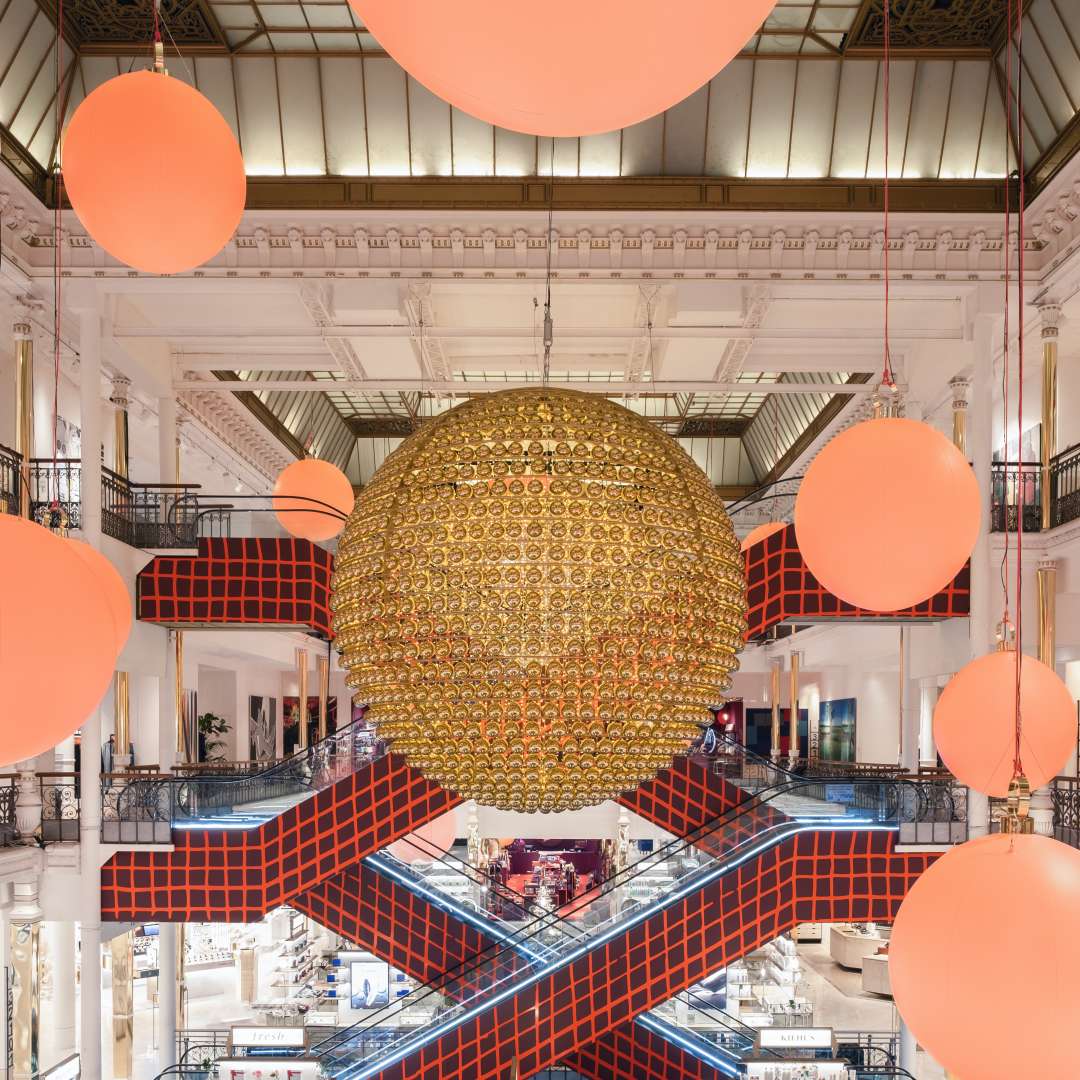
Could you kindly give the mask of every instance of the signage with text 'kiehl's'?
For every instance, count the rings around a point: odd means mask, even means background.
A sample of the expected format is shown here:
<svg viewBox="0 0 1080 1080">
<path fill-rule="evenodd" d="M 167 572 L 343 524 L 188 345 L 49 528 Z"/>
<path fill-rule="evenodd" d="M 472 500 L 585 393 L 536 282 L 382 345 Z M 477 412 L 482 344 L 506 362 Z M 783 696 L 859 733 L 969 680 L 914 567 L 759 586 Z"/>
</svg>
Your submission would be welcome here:
<svg viewBox="0 0 1080 1080">
<path fill-rule="evenodd" d="M 832 1028 L 798 1027 L 765 1027 L 758 1032 L 758 1044 L 760 1049 L 834 1049 L 834 1034 Z"/>
</svg>

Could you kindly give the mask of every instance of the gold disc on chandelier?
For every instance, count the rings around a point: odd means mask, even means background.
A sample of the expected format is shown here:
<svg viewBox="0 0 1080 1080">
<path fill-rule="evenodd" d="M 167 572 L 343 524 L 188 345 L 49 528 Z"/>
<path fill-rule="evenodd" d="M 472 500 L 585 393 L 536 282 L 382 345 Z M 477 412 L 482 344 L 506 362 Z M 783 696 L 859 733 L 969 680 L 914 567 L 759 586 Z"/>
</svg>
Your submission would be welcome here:
<svg viewBox="0 0 1080 1080">
<path fill-rule="evenodd" d="M 480 395 L 433 419 L 392 453 L 361 493 L 339 544 L 333 586 L 334 629 L 350 682 L 382 737 L 426 776 L 465 797 L 505 809 L 559 811 L 595 804 L 650 779 L 694 738 L 730 685 L 745 628 L 743 564 L 730 520 L 707 477 L 678 444 L 647 420 L 599 396 L 565 389 L 535 388 Z"/>
</svg>

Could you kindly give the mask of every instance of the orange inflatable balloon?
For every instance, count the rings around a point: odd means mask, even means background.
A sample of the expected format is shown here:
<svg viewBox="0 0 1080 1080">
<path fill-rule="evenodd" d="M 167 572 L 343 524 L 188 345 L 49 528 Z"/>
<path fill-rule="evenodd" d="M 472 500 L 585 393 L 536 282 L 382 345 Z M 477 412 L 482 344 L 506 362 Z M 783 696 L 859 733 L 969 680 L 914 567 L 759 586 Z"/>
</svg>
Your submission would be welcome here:
<svg viewBox="0 0 1080 1080">
<path fill-rule="evenodd" d="M 130 266 L 149 273 L 170 274 L 190 270 L 215 256 L 235 232 L 245 206 L 246 180 L 240 148 L 226 120 L 207 98 L 180 80 L 148 71 L 139 71 L 112 78 L 90 93 L 74 112 L 63 141 L 62 176 L 71 205 L 92 238 L 113 257 Z"/>
<path fill-rule="evenodd" d="M 7 765 L 37 756 L 76 732 L 104 696 L 114 670 L 116 630 L 105 594 L 70 545 L 37 524 L 9 515 L 0 515 L 0 682 L 4 696 L 4 720 L 0 724 L 0 764 Z"/>
<path fill-rule="evenodd" d="M 991 796 L 1005 797 L 1013 775 L 1015 750 L 1015 690 L 1016 652 L 1008 651 L 991 653 L 966 665 L 947 683 L 935 708 L 933 719 L 934 740 L 944 763 L 963 784 Z M 1076 705 L 1067 686 L 1053 670 L 1034 657 L 1023 655 L 1021 666 L 1021 757 L 1023 771 L 1033 791 L 1059 775 L 1076 745 Z"/>
<path fill-rule="evenodd" d="M 409 864 L 422 861 L 431 861 L 451 848 L 457 836 L 457 814 L 452 810 L 427 823 L 390 846 L 390 853 L 400 861 Z"/>
<path fill-rule="evenodd" d="M 354 495 L 352 485 L 347 476 L 331 463 L 308 457 L 295 462 L 286 467 L 278 477 L 273 491 L 272 506 L 282 527 L 292 535 L 314 541 L 330 540 L 341 532 L 354 504 Z"/>
<path fill-rule="evenodd" d="M 768 522 L 760 525 L 753 529 L 743 540 L 741 544 L 741 551 L 745 552 L 751 547 L 777 532 L 781 531 L 786 528 L 786 523 L 780 522 Z"/>
<path fill-rule="evenodd" d="M 924 423 L 902 418 L 880 418 L 858 424 L 832 439 L 814 459 L 801 483 L 793 515 L 800 552 L 812 574 L 824 588 L 849 604 L 872 611 L 887 612 L 907 608 L 931 597 L 950 583 L 969 557 L 980 529 L 980 495 L 974 474 L 961 452 L 944 436 Z"/>
<path fill-rule="evenodd" d="M 915 882 L 896 917 L 888 952 L 891 987 L 897 1007 L 920 1044 L 946 1069 L 964 1080 L 1014 1080 L 1019 1077 L 1062 1078 L 1080 1076 L 1080 1041 L 1076 1037 L 1076 1020 L 1080 1013 L 1080 936 L 1071 931 L 1080 905 L 1080 852 L 1048 837 L 993 835 L 967 842 L 946 853 Z M 1038 1007 L 1020 1008 L 1009 988 L 1017 979 L 1038 993 Z"/>
<path fill-rule="evenodd" d="M 452 4 L 428 0 L 349 0 L 357 15 L 378 41 L 406 71 L 435 94 L 469 114 L 507 129 L 543 136 L 576 136 L 614 131 L 640 122 L 684 100 L 721 70 L 746 45 L 775 6 L 776 0 L 670 0 L 659 8 L 654 0 L 551 0 L 541 10 L 505 0 L 456 0 Z M 642 65 L 627 62 L 633 56 L 643 56 Z"/>
<path fill-rule="evenodd" d="M 70 549 L 80 558 L 103 591 L 111 613 L 115 629 L 115 651 L 118 657 L 126 643 L 132 626 L 132 602 L 124 581 L 112 563 L 102 554 L 88 544 L 79 540 L 69 539 Z"/>
</svg>

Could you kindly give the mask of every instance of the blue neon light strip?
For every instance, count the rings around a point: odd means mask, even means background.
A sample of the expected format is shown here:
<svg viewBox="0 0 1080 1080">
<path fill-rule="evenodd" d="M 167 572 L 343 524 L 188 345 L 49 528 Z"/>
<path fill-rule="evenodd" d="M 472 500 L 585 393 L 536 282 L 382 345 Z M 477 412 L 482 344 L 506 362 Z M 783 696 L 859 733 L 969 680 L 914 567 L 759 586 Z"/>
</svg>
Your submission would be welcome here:
<svg viewBox="0 0 1080 1080">
<path fill-rule="evenodd" d="M 366 1080 L 377 1075 L 384 1069 L 404 1059 L 408 1055 L 537 983 L 555 971 L 570 964 L 704 887 L 713 881 L 791 836 L 811 831 L 844 832 L 856 831 L 850 823 L 845 827 L 830 826 L 822 827 L 821 819 L 815 819 L 815 825 L 802 825 L 770 838 L 729 862 L 721 864 L 712 870 L 630 916 L 561 958 L 557 958 L 518 983 L 513 984 L 458 1016 L 448 1020 L 428 1031 L 422 1031 L 408 1040 L 395 1051 L 365 1067 L 358 1062 L 359 1071 L 351 1072 L 347 1069 L 340 1074 L 343 1080 Z M 859 824 L 858 831 L 895 832 L 894 826 Z"/>
<path fill-rule="evenodd" d="M 648 1012 L 637 1017 L 635 1021 L 667 1041 L 685 1050 L 693 1056 L 713 1066 L 726 1075 L 732 1077 L 740 1076 L 739 1059 L 718 1047 L 714 1048 L 703 1040 L 683 1033 L 680 1029 Z"/>
</svg>

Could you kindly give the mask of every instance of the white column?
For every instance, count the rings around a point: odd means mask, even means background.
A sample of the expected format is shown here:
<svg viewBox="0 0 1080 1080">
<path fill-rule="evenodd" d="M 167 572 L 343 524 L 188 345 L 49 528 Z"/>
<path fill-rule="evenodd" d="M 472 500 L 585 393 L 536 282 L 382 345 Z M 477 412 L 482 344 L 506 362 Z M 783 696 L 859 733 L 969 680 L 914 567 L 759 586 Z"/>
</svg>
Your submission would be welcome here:
<svg viewBox="0 0 1080 1080">
<path fill-rule="evenodd" d="M 101 523 L 101 469 L 102 405 L 100 381 L 101 373 L 101 317 L 96 307 L 80 310 L 80 336 L 79 340 L 82 441 L 81 458 L 81 529 L 84 539 L 94 547 L 100 547 Z"/>
<path fill-rule="evenodd" d="M 971 404 L 969 408 L 969 448 L 981 498 L 980 530 L 971 559 L 971 586 L 969 628 L 970 658 L 976 659 L 988 653 L 994 646 L 994 626 L 1001 614 L 996 610 L 990 547 L 990 526 L 991 466 L 993 450 L 993 422 L 994 350 L 999 339 L 1000 317 L 995 315 L 977 315 L 974 321 L 974 368 Z M 968 804 L 969 834 L 972 838 L 987 834 L 989 826 L 989 804 L 985 794 L 970 790 Z"/>
<path fill-rule="evenodd" d="M 919 713 L 918 686 L 916 681 L 910 678 L 910 661 L 912 650 L 912 638 L 917 631 L 915 627 L 901 628 L 903 644 L 900 655 L 899 690 L 900 700 L 901 750 L 899 764 L 908 772 L 916 772 L 918 767 Z"/>
<path fill-rule="evenodd" d="M 81 1074 L 89 1080 L 100 1078 L 102 1050 L 101 1037 L 102 1003 L 101 973 L 100 846 L 100 778 L 102 731 L 101 712 L 99 706 L 83 725 L 81 738 L 80 913 L 81 958 L 80 987 L 81 995 L 79 1048 L 81 1056 Z"/>
<path fill-rule="evenodd" d="M 177 932 L 175 924 L 162 922 L 159 926 L 158 959 L 158 1072 L 163 1071 L 176 1063 L 177 977 Z"/>
<path fill-rule="evenodd" d="M 933 734 L 933 713 L 938 699 L 938 687 L 936 677 L 928 677 L 919 680 L 919 762 L 923 765 L 932 767 L 937 765 L 937 754 Z"/>
<path fill-rule="evenodd" d="M 162 635 L 165 656 L 163 673 L 158 679 L 158 760 L 162 772 L 167 773 L 175 763 L 177 756 L 176 743 L 177 743 L 176 658 L 174 631 L 164 631 Z"/>
<path fill-rule="evenodd" d="M 74 923 L 67 921 L 47 923 L 48 952 L 51 959 L 52 977 L 52 1008 L 47 1020 L 54 1033 L 52 1042 L 56 1052 L 56 1062 L 62 1061 L 76 1050 L 75 1004 L 76 967 L 75 962 L 75 932 Z"/>
<path fill-rule="evenodd" d="M 177 402 L 172 395 L 158 398 L 159 458 L 159 481 L 163 484 L 173 484 L 178 482 L 176 474 Z"/>
<path fill-rule="evenodd" d="M 913 1076 L 917 1076 L 916 1067 L 917 1043 L 913 1033 L 901 1016 L 899 1031 L 899 1067 L 907 1071 Z"/>
</svg>

